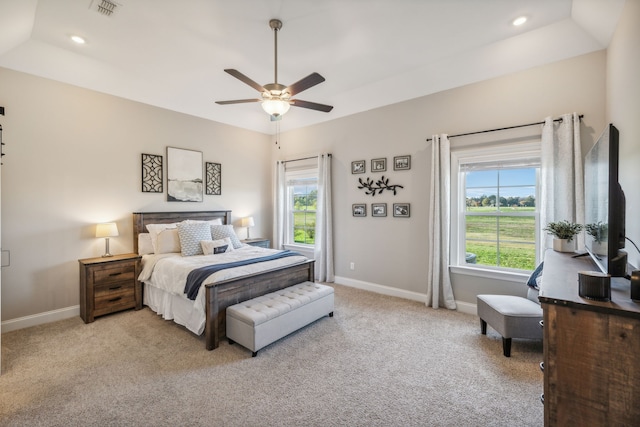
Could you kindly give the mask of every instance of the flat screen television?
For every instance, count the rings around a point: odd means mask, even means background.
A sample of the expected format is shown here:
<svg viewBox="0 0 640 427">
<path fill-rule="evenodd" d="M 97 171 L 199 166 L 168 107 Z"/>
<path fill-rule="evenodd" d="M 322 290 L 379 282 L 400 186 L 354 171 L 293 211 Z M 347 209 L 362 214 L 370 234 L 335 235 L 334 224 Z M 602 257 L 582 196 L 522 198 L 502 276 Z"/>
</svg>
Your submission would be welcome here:
<svg viewBox="0 0 640 427">
<path fill-rule="evenodd" d="M 619 132 L 615 126 L 609 124 L 592 147 L 585 157 L 584 170 L 585 216 L 585 247 L 588 252 L 601 271 L 615 277 L 622 277 L 626 275 L 627 259 L 626 252 L 620 250 L 625 247 L 625 197 L 618 180 L 619 158 Z"/>
</svg>

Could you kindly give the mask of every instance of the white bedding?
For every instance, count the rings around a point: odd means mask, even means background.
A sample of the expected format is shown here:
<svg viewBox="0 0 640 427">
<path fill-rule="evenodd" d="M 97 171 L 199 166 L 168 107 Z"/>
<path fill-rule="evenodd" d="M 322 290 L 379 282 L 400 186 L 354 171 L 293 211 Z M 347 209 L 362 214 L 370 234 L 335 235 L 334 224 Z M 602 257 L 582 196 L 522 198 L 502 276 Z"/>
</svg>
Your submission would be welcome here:
<svg viewBox="0 0 640 427">
<path fill-rule="evenodd" d="M 203 333 L 206 319 L 205 310 L 205 291 L 201 288 L 195 301 L 189 300 L 184 293 L 184 289 L 187 276 L 192 269 L 214 264 L 221 264 L 266 256 L 280 251 L 246 245 L 240 248 L 231 252 L 213 255 L 201 255 L 184 257 L 177 253 L 143 255 L 142 260 L 142 270 L 138 280 L 145 282 L 144 303 L 157 313 L 167 320 L 172 320 L 199 335 Z M 304 261 L 308 258 L 301 256 L 291 256 L 274 260 L 221 270 L 211 275 L 203 282 L 202 287 L 207 284 L 234 278 Z"/>
</svg>

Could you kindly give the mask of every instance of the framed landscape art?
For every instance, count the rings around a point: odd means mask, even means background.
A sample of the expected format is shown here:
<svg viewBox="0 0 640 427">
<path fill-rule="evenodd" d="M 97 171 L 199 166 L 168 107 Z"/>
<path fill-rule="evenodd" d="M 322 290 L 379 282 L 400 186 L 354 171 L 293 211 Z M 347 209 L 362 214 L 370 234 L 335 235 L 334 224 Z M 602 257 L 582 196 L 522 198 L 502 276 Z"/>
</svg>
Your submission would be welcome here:
<svg viewBox="0 0 640 427">
<path fill-rule="evenodd" d="M 203 157 L 202 152 L 171 147 L 167 147 L 167 201 L 199 202 L 203 202 Z"/>
</svg>

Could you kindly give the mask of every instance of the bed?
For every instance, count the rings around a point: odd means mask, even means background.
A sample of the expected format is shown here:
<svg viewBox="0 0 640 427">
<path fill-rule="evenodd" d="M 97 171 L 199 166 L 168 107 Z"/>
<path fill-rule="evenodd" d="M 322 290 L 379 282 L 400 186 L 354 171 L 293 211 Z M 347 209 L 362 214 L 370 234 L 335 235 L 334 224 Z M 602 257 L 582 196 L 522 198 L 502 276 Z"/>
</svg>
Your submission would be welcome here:
<svg viewBox="0 0 640 427">
<path fill-rule="evenodd" d="M 237 303 L 306 281 L 314 282 L 314 260 L 292 256 L 285 266 L 272 261 L 260 263 L 260 267 L 253 265 L 245 268 L 231 269 L 223 274 L 226 278 L 208 283 L 206 279 L 200 288 L 196 302 L 191 301 L 184 295 L 169 294 L 166 290 L 156 286 L 151 279 L 142 281 L 144 303 L 153 310 L 161 304 L 167 305 L 181 312 L 181 321 L 173 320 L 195 333 L 198 332 L 182 322 L 189 322 L 188 317 L 198 318 L 199 303 L 202 303 L 204 314 L 203 320 L 206 345 L 207 350 L 212 350 L 218 347 L 220 341 L 226 334 L 226 308 Z M 186 220 L 201 221 L 213 221 L 217 220 L 226 225 L 231 224 L 231 210 L 216 211 L 172 212 L 133 212 L 133 242 L 134 252 L 140 253 L 139 234 L 148 232 L 147 224 L 171 224 Z M 245 247 L 241 250 L 252 252 L 263 248 Z M 240 276 L 229 278 L 233 269 Z M 143 273 L 145 260 L 146 255 L 143 255 Z"/>
</svg>

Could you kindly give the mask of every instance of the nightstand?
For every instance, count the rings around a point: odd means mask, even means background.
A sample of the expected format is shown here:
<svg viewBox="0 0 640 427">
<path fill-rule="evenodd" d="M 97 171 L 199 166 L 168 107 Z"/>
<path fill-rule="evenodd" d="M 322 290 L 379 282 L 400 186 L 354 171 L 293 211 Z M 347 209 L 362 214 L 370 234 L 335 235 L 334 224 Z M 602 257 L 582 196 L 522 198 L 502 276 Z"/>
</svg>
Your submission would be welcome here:
<svg viewBox="0 0 640 427">
<path fill-rule="evenodd" d="M 142 308 L 142 290 L 141 283 L 137 281 L 140 270 L 140 255 L 131 253 L 106 257 L 79 259 L 80 275 L 80 315 L 85 323 L 92 323 L 96 317 L 132 308 L 137 310 Z"/>
<path fill-rule="evenodd" d="M 266 248 L 270 248 L 270 240 L 265 238 L 254 238 L 250 239 L 246 239 L 241 241 L 243 243 L 253 246 L 261 247 Z"/>
</svg>

